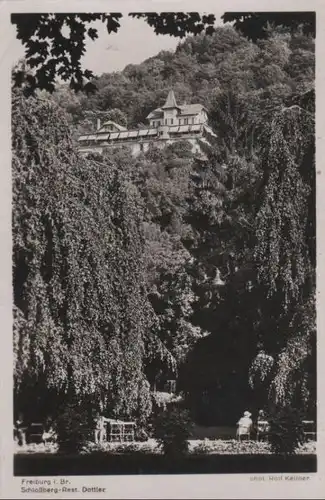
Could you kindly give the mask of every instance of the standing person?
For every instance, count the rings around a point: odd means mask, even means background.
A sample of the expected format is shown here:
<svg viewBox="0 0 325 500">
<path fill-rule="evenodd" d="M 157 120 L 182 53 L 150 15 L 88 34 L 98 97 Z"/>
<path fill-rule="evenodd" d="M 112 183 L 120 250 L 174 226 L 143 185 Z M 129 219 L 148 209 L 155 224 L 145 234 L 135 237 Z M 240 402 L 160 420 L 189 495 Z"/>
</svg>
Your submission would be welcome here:
<svg viewBox="0 0 325 500">
<path fill-rule="evenodd" d="M 16 433 L 18 440 L 18 444 L 21 446 L 25 446 L 26 444 L 26 427 L 25 427 L 23 422 L 23 418 L 22 414 L 19 414 L 18 418 L 17 418 L 15 423 Z"/>
<path fill-rule="evenodd" d="M 259 410 L 257 422 L 257 441 L 261 438 L 267 438 L 270 427 L 269 423 L 266 418 L 266 416 L 263 410 Z"/>
<path fill-rule="evenodd" d="M 105 423 L 109 421 L 110 420 L 106 418 L 98 413 L 97 414 L 95 418 L 95 443 L 97 444 L 101 444 L 103 443 L 106 431 Z"/>
<path fill-rule="evenodd" d="M 249 440 L 252 428 L 253 423 L 251 418 L 251 414 L 249 411 L 245 411 L 243 415 L 237 423 L 237 437 L 240 441 L 243 436 L 247 436 Z"/>
</svg>

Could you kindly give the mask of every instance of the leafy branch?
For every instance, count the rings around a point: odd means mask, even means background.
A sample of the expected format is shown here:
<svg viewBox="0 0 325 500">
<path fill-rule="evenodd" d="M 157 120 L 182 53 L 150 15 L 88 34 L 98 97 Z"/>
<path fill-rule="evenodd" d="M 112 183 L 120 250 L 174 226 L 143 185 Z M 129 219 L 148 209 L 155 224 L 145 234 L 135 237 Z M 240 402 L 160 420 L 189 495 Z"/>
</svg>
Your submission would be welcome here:
<svg viewBox="0 0 325 500">
<path fill-rule="evenodd" d="M 11 15 L 11 21 L 17 28 L 17 39 L 21 41 L 25 48 L 25 59 L 29 69 L 27 73 L 22 69 L 16 69 L 13 74 L 14 85 L 18 87 L 23 86 L 26 94 L 33 94 L 36 89 L 46 90 L 52 93 L 55 89 L 55 82 L 58 77 L 65 81 L 69 81 L 70 88 L 77 91 L 93 92 L 96 87 L 93 81 L 94 76 L 93 72 L 87 69 L 83 70 L 81 66 L 81 59 L 86 50 L 86 43 L 89 39 L 93 41 L 98 38 L 98 30 L 92 25 L 96 21 L 100 21 L 106 24 L 108 34 L 117 32 L 120 27 L 121 13 L 81 13 L 67 14 L 57 13 L 35 14 L 18 14 Z M 201 15 L 197 13 L 170 13 L 129 13 L 131 17 L 144 19 L 154 30 L 156 34 L 166 34 L 182 38 L 189 33 L 200 34 L 205 28 L 207 34 L 214 31 L 213 25 L 215 21 L 215 15 Z"/>
</svg>

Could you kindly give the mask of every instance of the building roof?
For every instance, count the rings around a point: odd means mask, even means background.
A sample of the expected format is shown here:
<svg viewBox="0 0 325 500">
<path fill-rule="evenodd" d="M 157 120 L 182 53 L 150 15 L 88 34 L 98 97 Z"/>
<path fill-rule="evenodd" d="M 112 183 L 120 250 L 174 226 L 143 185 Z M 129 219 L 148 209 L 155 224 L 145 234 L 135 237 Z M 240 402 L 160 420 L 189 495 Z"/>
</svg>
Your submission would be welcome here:
<svg viewBox="0 0 325 500">
<path fill-rule="evenodd" d="M 186 105 L 180 106 L 180 114 L 183 115 L 195 115 L 201 112 L 203 108 L 204 109 L 205 109 L 203 105 L 199 104 L 190 104 Z"/>
<path fill-rule="evenodd" d="M 170 90 L 167 97 L 166 101 L 162 108 L 163 109 L 165 109 L 178 108 L 173 90 Z"/>
<path fill-rule="evenodd" d="M 126 131 L 128 129 L 121 125 L 120 125 L 115 122 L 111 121 L 113 120 L 109 120 L 105 122 L 101 125 L 99 131 L 106 126 L 110 125 L 114 125 L 114 127 L 118 130 L 122 131 Z"/>
<path fill-rule="evenodd" d="M 147 119 L 157 118 L 161 118 L 163 115 L 163 110 L 160 108 L 156 108 L 155 110 L 151 111 L 147 117 Z"/>
<path fill-rule="evenodd" d="M 109 141 L 125 140 L 126 141 L 130 139 L 143 138 L 148 136 L 153 137 L 158 137 L 158 128 L 153 128 L 145 127 L 147 128 L 129 130 L 117 131 L 104 134 L 102 133 L 98 133 L 94 135 L 83 135 L 78 138 L 78 141 L 81 143 L 85 141 L 93 141 L 97 143 Z M 198 133 L 202 133 L 204 129 L 204 125 L 200 124 L 194 124 L 192 125 L 180 125 L 168 126 L 168 132 L 174 136 L 180 134 L 187 133 L 196 135 Z"/>
<path fill-rule="evenodd" d="M 102 141 L 113 140 L 114 141 L 118 139 L 127 140 L 130 138 L 139 138 L 147 136 L 158 136 L 158 128 L 146 128 L 130 130 L 126 130 L 126 129 L 103 134 L 99 131 L 94 135 L 83 135 L 78 138 L 78 142 L 89 141 L 94 141 L 98 142 Z"/>
<path fill-rule="evenodd" d="M 172 106 L 177 108 L 178 110 L 178 115 L 181 116 L 196 115 L 200 113 L 203 109 L 206 110 L 206 108 L 201 104 L 186 104 L 188 105 L 176 106 Z M 165 105 L 161 108 L 156 108 L 155 110 L 151 111 L 147 117 L 147 119 L 158 119 L 163 117 L 163 110 L 166 109 L 166 104 Z M 167 104 L 168 99 L 168 97 L 166 101 Z"/>
</svg>

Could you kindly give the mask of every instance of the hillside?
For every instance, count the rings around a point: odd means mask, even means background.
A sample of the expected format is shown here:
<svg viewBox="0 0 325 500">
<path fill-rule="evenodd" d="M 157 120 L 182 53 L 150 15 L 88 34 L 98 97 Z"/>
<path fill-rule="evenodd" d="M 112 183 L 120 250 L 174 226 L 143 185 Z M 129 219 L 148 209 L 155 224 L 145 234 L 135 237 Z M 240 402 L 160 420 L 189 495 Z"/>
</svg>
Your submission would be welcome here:
<svg viewBox="0 0 325 500">
<path fill-rule="evenodd" d="M 210 113 L 212 122 L 217 132 L 225 133 L 225 124 L 228 132 L 234 134 L 237 123 L 229 123 L 235 119 L 243 121 L 245 116 L 233 116 L 233 113 L 248 113 L 257 115 L 268 108 L 282 103 L 292 94 L 301 93 L 313 86 L 314 74 L 314 39 L 301 33 L 289 34 L 279 28 L 273 32 L 268 39 L 254 43 L 250 42 L 231 27 L 219 27 L 212 36 L 201 35 L 189 37 L 179 44 L 176 52 L 162 52 L 138 65 L 128 65 L 122 72 L 103 74 L 96 79 L 97 91 L 92 96 L 75 95 L 65 87 L 57 92 L 56 98 L 71 116 L 71 121 L 79 131 L 92 131 L 96 125 L 96 116 L 106 116 L 116 109 L 120 110 L 125 117 L 118 117 L 130 127 L 143 123 L 151 110 L 162 105 L 170 88 L 174 89 L 177 100 L 180 104 L 198 102 L 204 104 Z M 232 110 L 232 98 L 236 98 L 238 110 Z M 231 116 L 223 116 L 230 111 Z"/>
</svg>

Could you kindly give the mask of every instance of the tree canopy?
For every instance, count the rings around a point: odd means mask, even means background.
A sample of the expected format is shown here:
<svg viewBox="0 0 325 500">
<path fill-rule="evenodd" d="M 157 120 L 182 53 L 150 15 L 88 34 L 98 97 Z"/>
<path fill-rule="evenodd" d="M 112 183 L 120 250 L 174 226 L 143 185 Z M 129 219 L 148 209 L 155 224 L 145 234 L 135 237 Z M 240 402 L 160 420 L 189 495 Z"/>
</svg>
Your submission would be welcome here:
<svg viewBox="0 0 325 500">
<path fill-rule="evenodd" d="M 302 27 L 304 34 L 309 34 L 315 37 L 316 33 L 316 16 L 315 12 L 292 11 L 271 12 L 227 12 L 222 16 L 223 22 L 234 22 L 234 27 L 240 31 L 251 40 L 256 41 L 267 37 L 270 26 L 279 26 L 284 28 L 288 28 L 292 32 Z"/>
<path fill-rule="evenodd" d="M 48 390 L 62 398 L 67 394 L 92 398 L 95 404 L 125 416 L 147 415 L 150 410 L 149 386 L 143 371 L 144 358 L 150 351 L 149 332 L 154 319 L 146 294 L 143 259 L 143 238 L 140 215 L 141 207 L 135 190 L 122 173 L 112 166 L 108 170 L 94 160 L 82 160 L 74 149 L 62 111 L 47 98 L 25 99 L 19 91 L 13 94 L 13 234 L 15 329 L 15 386 L 18 400 L 26 396 L 26 384 L 35 392 L 32 399 L 37 401 L 37 383 L 41 380 L 43 391 Z"/>
<path fill-rule="evenodd" d="M 51 92 L 55 89 L 57 77 L 69 83 L 71 89 L 78 90 L 93 91 L 95 87 L 92 71 L 81 67 L 81 58 L 86 51 L 86 40 L 94 40 L 98 38 L 98 31 L 94 24 L 95 20 L 105 23 L 108 34 L 117 32 L 120 27 L 122 13 L 47 13 L 38 14 L 16 13 L 11 15 L 11 22 L 16 26 L 17 37 L 25 47 L 25 58 L 28 65 L 32 70 L 28 75 L 21 70 L 16 70 L 13 75 L 16 86 L 20 86 L 25 82 L 29 83 L 26 90 L 32 93 L 37 89 L 46 90 Z M 271 25 L 277 27 L 289 28 L 292 32 L 301 26 L 304 34 L 315 36 L 315 12 L 244 12 L 238 13 L 225 13 L 222 18 L 225 23 L 234 22 L 234 27 L 254 41 L 267 37 L 267 27 Z M 132 17 L 144 19 L 154 30 L 155 34 L 163 34 L 182 38 L 189 34 L 197 35 L 201 34 L 210 35 L 215 32 L 215 23 L 216 19 L 214 14 L 201 14 L 197 12 L 170 12 L 154 13 L 134 12 L 127 14 Z"/>
</svg>

